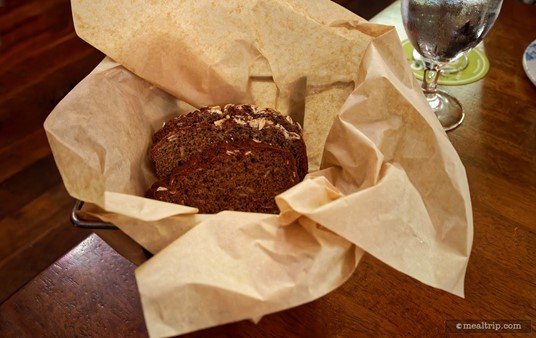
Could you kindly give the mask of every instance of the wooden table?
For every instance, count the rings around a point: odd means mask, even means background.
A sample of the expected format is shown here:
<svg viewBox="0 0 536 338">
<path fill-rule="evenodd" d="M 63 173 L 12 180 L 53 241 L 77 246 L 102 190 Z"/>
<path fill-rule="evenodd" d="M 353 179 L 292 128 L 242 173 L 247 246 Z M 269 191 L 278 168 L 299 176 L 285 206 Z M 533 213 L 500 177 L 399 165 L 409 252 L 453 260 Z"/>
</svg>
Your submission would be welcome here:
<svg viewBox="0 0 536 338">
<path fill-rule="evenodd" d="M 1 305 L 0 310 L 0 336 L 11 337 L 36 337 L 40 336 L 67 337 L 132 337 L 147 336 L 133 272 L 136 266 L 118 254 L 99 237 L 93 234 L 48 268 Z"/>
<path fill-rule="evenodd" d="M 464 299 L 427 286 L 392 269 L 369 255 L 365 255 L 351 279 L 333 292 L 314 302 L 265 317 L 256 325 L 247 321 L 230 324 L 193 333 L 188 337 L 323 337 L 414 336 L 437 337 L 456 329 L 450 320 L 473 320 L 488 325 L 499 324 L 501 319 L 523 324 L 521 331 L 528 331 L 536 320 L 536 87 L 531 84 L 522 69 L 521 58 L 525 47 L 536 38 L 536 6 L 525 5 L 515 0 L 505 0 L 499 19 L 485 41 L 485 49 L 492 67 L 484 79 L 469 85 L 448 88 L 464 105 L 467 115 L 463 125 L 448 134 L 466 167 L 472 198 L 475 228 L 473 249 L 466 276 Z M 49 336 L 142 337 L 147 335 L 133 273 L 135 266 L 117 254 L 96 236 L 92 235 L 0 306 L 0 331 L 2 336 Z M 395 4 L 376 16 L 373 21 L 400 25 L 399 3 Z"/>
</svg>

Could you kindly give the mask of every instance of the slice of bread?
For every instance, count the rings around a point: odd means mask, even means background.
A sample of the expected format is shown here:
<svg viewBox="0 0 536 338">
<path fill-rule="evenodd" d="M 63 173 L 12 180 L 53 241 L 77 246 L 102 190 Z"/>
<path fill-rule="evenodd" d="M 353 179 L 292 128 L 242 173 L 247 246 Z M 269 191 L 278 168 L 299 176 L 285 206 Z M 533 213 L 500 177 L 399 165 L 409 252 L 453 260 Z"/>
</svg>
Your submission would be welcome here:
<svg viewBox="0 0 536 338">
<path fill-rule="evenodd" d="M 259 109 L 252 105 L 233 105 L 229 104 L 222 109 L 218 106 L 206 107 L 170 120 L 159 130 L 154 135 L 150 155 L 157 177 L 162 180 L 169 176 L 174 169 L 189 161 L 192 156 L 196 156 L 217 144 L 224 142 L 230 143 L 239 141 L 248 140 L 280 147 L 290 151 L 296 163 L 299 180 L 302 180 L 308 171 L 308 165 L 305 144 L 303 138 L 301 126 L 288 117 L 272 109 Z"/>
<path fill-rule="evenodd" d="M 201 213 L 216 213 L 223 210 L 229 210 L 268 213 L 279 213 L 274 197 L 278 194 L 288 189 L 299 182 L 295 160 L 290 151 L 280 147 L 248 140 L 233 142 L 221 142 L 193 156 L 181 166 L 174 168 L 168 177 L 153 184 L 147 192 L 146 197 L 168 202 L 197 207 Z"/>
</svg>

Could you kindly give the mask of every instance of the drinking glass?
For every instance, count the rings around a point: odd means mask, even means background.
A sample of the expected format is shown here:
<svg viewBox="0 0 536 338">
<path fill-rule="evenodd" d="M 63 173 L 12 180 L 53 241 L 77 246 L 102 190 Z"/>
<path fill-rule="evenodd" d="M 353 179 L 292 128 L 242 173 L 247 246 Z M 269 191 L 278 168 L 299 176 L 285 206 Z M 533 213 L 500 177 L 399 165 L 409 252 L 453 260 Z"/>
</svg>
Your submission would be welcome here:
<svg viewBox="0 0 536 338">
<path fill-rule="evenodd" d="M 424 93 L 430 105 L 446 131 L 454 129 L 461 124 L 464 118 L 464 113 L 461 105 L 457 99 L 445 92 L 437 89 L 437 80 L 442 69 L 451 61 L 478 45 L 486 35 L 493 25 L 500 11 L 502 0 L 401 0 L 402 19 L 408 38 L 415 49 L 423 58 L 425 65 L 422 87 Z"/>
</svg>

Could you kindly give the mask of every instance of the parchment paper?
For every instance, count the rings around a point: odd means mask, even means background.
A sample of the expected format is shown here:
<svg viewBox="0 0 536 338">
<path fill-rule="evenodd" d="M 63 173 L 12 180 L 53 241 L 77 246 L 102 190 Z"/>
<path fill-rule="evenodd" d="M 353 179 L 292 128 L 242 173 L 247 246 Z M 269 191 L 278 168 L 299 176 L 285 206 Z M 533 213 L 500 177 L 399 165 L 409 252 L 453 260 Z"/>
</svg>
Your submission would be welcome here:
<svg viewBox="0 0 536 338">
<path fill-rule="evenodd" d="M 406 62 L 394 28 L 369 23 L 332 2 L 320 0 L 155 1 L 104 1 L 72 0 L 77 34 L 109 56 L 56 107 L 44 124 L 47 135 L 66 188 L 72 196 L 95 205 L 91 214 L 115 225 L 155 255 L 135 271 L 147 326 L 151 337 L 171 336 L 244 319 L 258 320 L 264 315 L 311 301 L 337 288 L 350 277 L 365 251 L 398 270 L 429 285 L 463 297 L 464 276 L 472 244 L 473 227 L 469 192 L 464 167 L 425 99 Z M 305 180 L 276 198 L 282 214 L 272 215 L 226 211 L 215 215 L 197 214 L 197 209 L 142 198 L 143 194 L 155 179 L 146 155 L 152 134 L 169 118 L 199 106 L 226 103 L 248 103 L 272 107 L 292 116 L 300 113 L 296 107 L 304 106 L 303 123 L 311 170 Z"/>
</svg>

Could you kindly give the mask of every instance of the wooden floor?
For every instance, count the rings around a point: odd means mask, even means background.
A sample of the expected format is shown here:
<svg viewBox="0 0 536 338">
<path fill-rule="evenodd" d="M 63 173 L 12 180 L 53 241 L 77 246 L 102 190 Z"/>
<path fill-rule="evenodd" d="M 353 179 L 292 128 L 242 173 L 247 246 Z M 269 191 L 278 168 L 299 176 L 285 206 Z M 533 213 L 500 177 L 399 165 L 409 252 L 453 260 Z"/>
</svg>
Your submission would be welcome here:
<svg viewBox="0 0 536 338">
<path fill-rule="evenodd" d="M 0 303 L 20 287 L 86 237 L 89 233 L 71 226 L 69 218 L 74 201 L 66 192 L 55 164 L 42 126 L 45 119 L 57 103 L 86 75 L 103 59 L 102 54 L 78 38 L 73 29 L 69 0 L 0 0 Z M 348 1 L 337 1 L 367 19 L 393 1 Z"/>
</svg>

